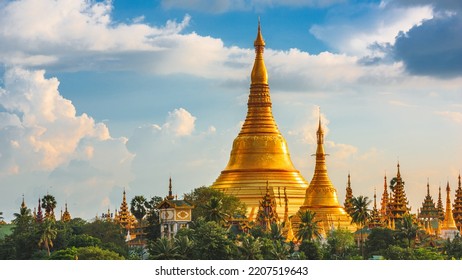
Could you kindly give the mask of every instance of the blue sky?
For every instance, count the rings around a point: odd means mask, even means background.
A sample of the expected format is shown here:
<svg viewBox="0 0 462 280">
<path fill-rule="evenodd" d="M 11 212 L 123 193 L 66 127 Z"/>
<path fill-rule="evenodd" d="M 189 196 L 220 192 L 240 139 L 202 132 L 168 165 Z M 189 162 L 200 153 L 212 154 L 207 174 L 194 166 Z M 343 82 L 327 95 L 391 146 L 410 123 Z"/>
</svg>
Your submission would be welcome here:
<svg viewBox="0 0 462 280">
<path fill-rule="evenodd" d="M 347 173 L 351 173 L 353 194 L 372 197 L 375 187 L 379 198 L 383 190 L 383 175 L 396 175 L 396 162 L 400 161 L 409 201 L 414 212 L 424 199 L 428 177 L 432 195 L 436 199 L 438 185 L 444 186 L 448 180 L 454 191 L 461 166 L 462 86 L 462 8 L 460 1 L 400 0 L 378 1 L 315 0 L 268 1 L 262 0 L 129 1 L 20 0 L 0 2 L 0 193 L 0 209 L 8 221 L 18 210 L 23 193 L 29 207 L 34 207 L 38 198 L 49 192 L 57 197 L 59 209 L 67 201 L 72 215 L 88 218 L 120 206 L 122 189 L 126 188 L 129 199 L 134 195 L 165 196 L 170 175 L 178 195 L 200 186 L 212 184 L 226 165 L 233 140 L 245 116 L 251 68 L 254 60 L 253 45 L 259 16 L 266 45 L 265 60 L 268 71 L 275 119 L 288 144 L 294 164 L 308 181 L 312 178 L 314 160 L 309 156 L 314 152 L 317 111 L 320 105 L 326 130 L 329 174 L 343 203 Z"/>
</svg>

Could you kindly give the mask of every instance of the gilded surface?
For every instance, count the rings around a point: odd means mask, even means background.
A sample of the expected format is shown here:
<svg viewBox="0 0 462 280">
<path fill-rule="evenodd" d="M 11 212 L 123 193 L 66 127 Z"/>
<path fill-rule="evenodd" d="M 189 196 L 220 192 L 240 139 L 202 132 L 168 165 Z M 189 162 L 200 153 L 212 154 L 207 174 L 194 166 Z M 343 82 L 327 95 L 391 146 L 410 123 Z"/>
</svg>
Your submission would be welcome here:
<svg viewBox="0 0 462 280">
<path fill-rule="evenodd" d="M 267 72 L 263 57 L 265 43 L 259 26 L 256 39 L 254 43 L 256 55 L 254 64 L 251 74 L 251 82 L 247 115 L 244 123 L 239 134 L 234 140 L 228 164 L 211 187 L 236 196 L 247 205 L 249 218 L 254 219 L 259 207 L 259 203 L 265 195 L 267 182 L 276 203 L 278 217 L 284 217 L 284 197 L 280 195 L 280 190 L 286 188 L 287 198 L 289 202 L 288 211 L 289 215 L 295 214 L 303 203 L 306 189 L 309 186 L 298 170 L 296 170 L 292 163 L 286 141 L 280 132 L 273 117 Z"/>
</svg>

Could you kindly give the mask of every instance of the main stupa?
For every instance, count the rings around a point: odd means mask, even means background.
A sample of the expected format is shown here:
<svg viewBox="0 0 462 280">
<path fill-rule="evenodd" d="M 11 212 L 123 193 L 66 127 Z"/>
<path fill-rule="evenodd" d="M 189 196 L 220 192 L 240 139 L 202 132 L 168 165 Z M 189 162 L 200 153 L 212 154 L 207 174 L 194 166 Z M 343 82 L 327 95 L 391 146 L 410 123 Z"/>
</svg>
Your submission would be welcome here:
<svg viewBox="0 0 462 280">
<path fill-rule="evenodd" d="M 234 195 L 247 205 L 247 214 L 249 219 L 253 220 L 258 212 L 259 203 L 265 195 L 268 186 L 269 194 L 275 201 L 277 214 L 281 220 L 286 212 L 284 202 L 287 197 L 288 204 L 288 215 L 294 215 L 303 203 L 308 184 L 298 170 L 293 166 L 286 141 L 280 132 L 273 117 L 267 71 L 264 63 L 263 54 L 265 45 L 259 22 L 257 37 L 254 43 L 256 56 L 251 75 L 251 81 L 247 115 L 240 132 L 234 141 L 228 164 L 213 184 L 212 188 L 220 190 L 227 194 Z M 284 196 L 284 189 L 287 196 Z"/>
</svg>

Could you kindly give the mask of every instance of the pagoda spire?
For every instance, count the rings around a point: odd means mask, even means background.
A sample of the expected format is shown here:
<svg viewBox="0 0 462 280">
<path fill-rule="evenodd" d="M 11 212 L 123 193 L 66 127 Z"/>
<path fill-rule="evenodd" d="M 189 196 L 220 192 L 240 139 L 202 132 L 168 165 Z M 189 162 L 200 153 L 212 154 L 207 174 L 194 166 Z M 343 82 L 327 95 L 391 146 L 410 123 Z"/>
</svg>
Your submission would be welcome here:
<svg viewBox="0 0 462 280">
<path fill-rule="evenodd" d="M 381 205 L 380 214 L 382 221 L 384 224 L 387 223 L 388 219 L 389 209 L 389 204 L 388 206 L 389 198 L 387 182 L 387 177 L 385 173 L 384 180 L 384 188 L 381 200 Z"/>
<path fill-rule="evenodd" d="M 24 194 L 22 194 L 22 199 L 21 208 L 27 208 L 27 207 L 25 203 Z"/>
<path fill-rule="evenodd" d="M 374 187 L 374 205 L 372 210 L 369 224 L 369 228 L 373 228 L 382 226 L 383 223 L 382 223 L 379 211 L 377 208 L 377 204 L 376 197 L 377 197 L 376 193 L 376 189 Z"/>
<path fill-rule="evenodd" d="M 265 42 L 262 35 L 261 30 L 260 20 L 259 19 L 258 26 L 257 36 L 254 42 L 256 56 L 253 68 L 251 74 L 251 84 L 254 85 L 261 84 L 268 85 L 268 77 L 266 68 L 263 57 L 264 50 L 265 46 Z"/>
<path fill-rule="evenodd" d="M 393 196 L 389 203 L 390 207 L 390 215 L 393 220 L 393 224 L 397 225 L 396 224 L 396 220 L 401 220 L 403 215 L 409 213 L 408 203 L 404 187 L 404 183 L 401 176 L 400 169 L 400 165 L 398 161 L 397 168 L 396 184 L 393 190 Z"/>
<path fill-rule="evenodd" d="M 40 203 L 40 197 L 38 200 L 38 208 L 36 216 L 36 222 L 41 223 L 43 222 L 43 216 L 42 209 Z"/>
<path fill-rule="evenodd" d="M 442 235 L 445 236 L 451 237 L 453 238 L 455 234 L 459 234 L 459 231 L 453 218 L 450 195 L 450 190 L 449 181 L 447 182 L 446 193 L 446 208 L 445 215 L 442 228 L 441 229 Z"/>
<path fill-rule="evenodd" d="M 346 191 L 345 199 L 344 203 L 344 207 L 346 212 L 351 215 L 353 208 L 351 201 L 351 200 L 353 197 L 353 192 L 351 186 L 350 172 L 349 174 L 348 172 L 348 177 Z"/>
<path fill-rule="evenodd" d="M 441 191 L 441 186 L 439 186 L 439 192 L 437 204 L 437 208 L 438 216 L 439 220 L 443 221 L 445 216 L 443 205 Z"/>
<path fill-rule="evenodd" d="M 455 196 L 453 208 L 454 208 L 453 212 L 453 216 L 456 223 L 456 225 L 461 232 L 462 228 L 462 193 L 461 176 L 459 172 L 458 181 L 458 187 L 456 190 L 456 194 Z"/>
<path fill-rule="evenodd" d="M 168 200 L 172 200 L 176 197 L 173 195 L 172 188 L 172 180 L 170 176 L 169 181 L 169 190 L 167 198 Z"/>
<path fill-rule="evenodd" d="M 431 222 L 435 219 L 438 219 L 438 211 L 436 207 L 432 197 L 430 193 L 430 189 L 429 180 L 427 177 L 427 193 L 421 207 L 417 217 L 424 226 L 428 233 L 432 234 L 436 229 L 433 229 L 432 224 Z"/>
<path fill-rule="evenodd" d="M 65 209 L 64 213 L 61 214 L 61 219 L 63 222 L 67 222 L 71 220 L 71 216 L 68 210 L 67 201 L 65 204 Z"/>
<path fill-rule="evenodd" d="M 337 192 L 328 175 L 326 161 L 326 154 L 323 147 L 324 141 L 324 133 L 321 120 L 321 113 L 319 116 L 317 133 L 317 147 L 315 156 L 316 160 L 314 173 L 308 189 L 306 191 L 305 200 L 303 204 L 300 208 L 300 213 L 308 210 L 315 212 L 318 220 L 321 221 L 323 235 L 326 235 L 333 228 L 339 228 L 353 231 L 354 226 L 351 223 L 351 218 L 343 207 L 338 202 Z M 298 215 L 294 217 L 293 224 L 299 226 L 300 219 Z"/>
</svg>

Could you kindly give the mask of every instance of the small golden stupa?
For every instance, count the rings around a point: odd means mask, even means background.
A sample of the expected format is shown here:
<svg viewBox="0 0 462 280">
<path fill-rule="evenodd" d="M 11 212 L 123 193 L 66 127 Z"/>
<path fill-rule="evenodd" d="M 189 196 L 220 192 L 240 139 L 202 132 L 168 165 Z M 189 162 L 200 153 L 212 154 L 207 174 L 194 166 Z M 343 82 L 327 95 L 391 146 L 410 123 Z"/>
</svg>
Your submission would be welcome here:
<svg viewBox="0 0 462 280">
<path fill-rule="evenodd" d="M 312 179 L 307 190 L 304 202 L 300 209 L 301 213 L 309 210 L 316 213 L 316 220 L 319 220 L 318 224 L 321 228 L 321 232 L 325 237 L 329 231 L 333 229 L 343 229 L 353 231 L 357 229 L 351 222 L 351 218 L 342 206 L 339 204 L 336 190 L 327 174 L 326 157 L 323 144 L 324 142 L 324 132 L 321 123 L 321 119 L 319 116 L 319 123 L 317 133 L 317 143 L 315 171 Z M 292 219 L 292 223 L 295 229 L 297 229 L 300 223 L 300 219 L 298 215 L 295 215 Z"/>
<path fill-rule="evenodd" d="M 286 141 L 280 132 L 273 117 L 267 71 L 264 62 L 263 55 L 265 44 L 261 32 L 260 24 L 259 22 L 257 37 L 254 43 L 256 56 L 251 75 L 251 81 L 247 115 L 240 132 L 234 141 L 228 164 L 213 184 L 212 188 L 220 190 L 227 194 L 234 195 L 247 205 L 247 214 L 249 219 L 255 219 L 259 206 L 259 202 L 266 193 L 267 181 L 269 195 L 276 200 L 276 210 L 279 217 L 284 217 L 284 197 L 282 193 L 285 187 L 289 206 L 289 215 L 294 215 L 303 203 L 308 185 L 306 181 L 292 163 Z"/>
</svg>

